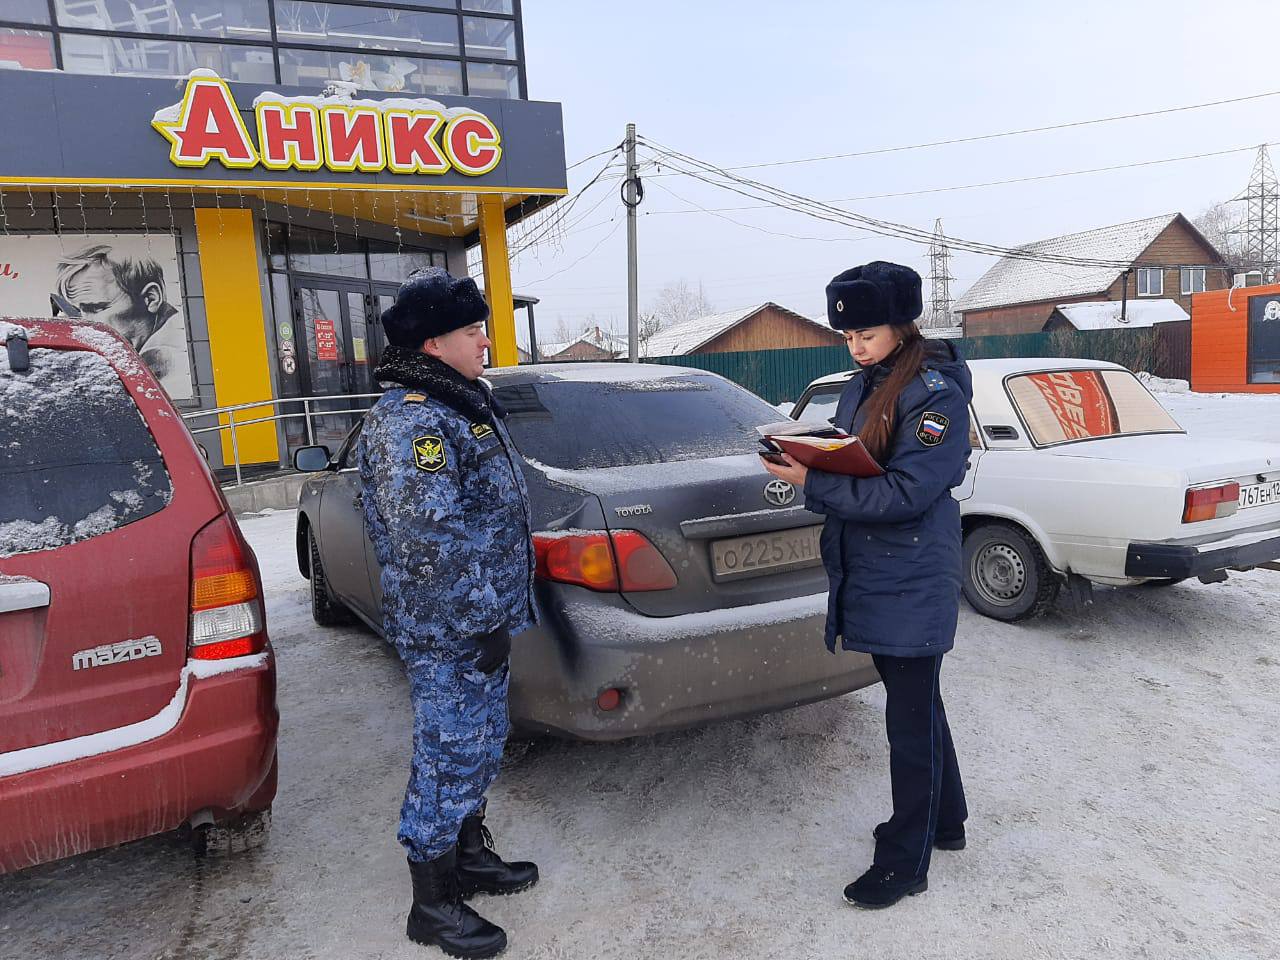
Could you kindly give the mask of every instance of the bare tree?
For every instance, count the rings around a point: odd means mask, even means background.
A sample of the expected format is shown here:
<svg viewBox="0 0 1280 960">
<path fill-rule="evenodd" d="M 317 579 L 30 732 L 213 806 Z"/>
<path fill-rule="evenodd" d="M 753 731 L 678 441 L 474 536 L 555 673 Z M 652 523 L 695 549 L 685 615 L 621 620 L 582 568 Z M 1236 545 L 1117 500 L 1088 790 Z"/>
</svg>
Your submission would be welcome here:
<svg viewBox="0 0 1280 960">
<path fill-rule="evenodd" d="M 682 278 L 662 287 L 647 310 L 641 313 L 639 320 L 639 340 L 642 354 L 647 355 L 646 347 L 650 339 L 659 331 L 687 321 L 706 316 L 714 312 L 714 308 L 706 296 L 701 283 L 695 287 Z"/>
<path fill-rule="evenodd" d="M 1193 219 L 1193 224 L 1217 250 L 1226 262 L 1228 271 L 1233 273 L 1245 270 L 1243 246 L 1244 210 L 1231 204 L 1219 202 L 1210 206 Z"/>
</svg>

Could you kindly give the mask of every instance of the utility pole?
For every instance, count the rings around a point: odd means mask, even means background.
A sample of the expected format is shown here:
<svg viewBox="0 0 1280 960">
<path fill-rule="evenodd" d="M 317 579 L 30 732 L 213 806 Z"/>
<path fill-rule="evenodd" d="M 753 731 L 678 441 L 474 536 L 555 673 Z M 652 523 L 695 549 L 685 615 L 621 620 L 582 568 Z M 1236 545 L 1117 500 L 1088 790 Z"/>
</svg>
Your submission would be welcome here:
<svg viewBox="0 0 1280 960">
<path fill-rule="evenodd" d="M 943 231 L 941 219 L 936 219 L 933 238 L 929 250 L 931 271 L 932 305 L 930 316 L 927 326 L 933 328 L 948 328 L 952 326 L 952 301 L 949 289 L 949 283 L 953 278 L 949 273 L 950 252 Z"/>
<path fill-rule="evenodd" d="M 1280 185 L 1273 170 L 1266 146 L 1259 147 L 1249 184 L 1245 191 L 1234 199 L 1247 205 L 1246 221 L 1242 230 L 1244 240 L 1242 253 L 1247 269 L 1260 271 L 1263 276 L 1262 282 L 1266 284 L 1268 274 L 1280 265 Z"/>
<path fill-rule="evenodd" d="M 639 362 L 638 266 L 637 245 L 637 219 L 636 210 L 643 198 L 643 188 L 638 176 L 635 150 L 636 144 L 635 123 L 627 123 L 624 142 L 626 169 L 626 178 L 623 184 L 623 202 L 627 209 L 628 320 L 629 362 L 635 363 Z"/>
</svg>

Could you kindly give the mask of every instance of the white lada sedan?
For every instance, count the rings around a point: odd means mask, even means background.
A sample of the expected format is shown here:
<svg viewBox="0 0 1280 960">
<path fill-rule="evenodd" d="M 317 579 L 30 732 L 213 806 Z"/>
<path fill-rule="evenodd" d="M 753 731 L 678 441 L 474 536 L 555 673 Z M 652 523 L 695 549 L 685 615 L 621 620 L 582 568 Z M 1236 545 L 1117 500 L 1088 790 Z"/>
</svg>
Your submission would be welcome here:
<svg viewBox="0 0 1280 960">
<path fill-rule="evenodd" d="M 952 492 L 961 505 L 964 536 L 964 595 L 976 610 L 997 620 L 1014 621 L 1038 615 L 1050 608 L 1063 584 L 1086 596 L 1092 585 L 1169 585 L 1195 576 L 1205 582 L 1223 582 L 1229 570 L 1244 570 L 1280 557 L 1280 447 L 1273 444 L 1189 436 L 1131 372 L 1118 365 L 1094 361 L 1050 359 L 971 360 L 974 388 L 970 441 L 973 449 L 966 481 Z M 821 422 L 833 417 L 840 392 L 852 371 L 817 379 L 807 387 L 791 414 L 799 420 Z"/>
</svg>

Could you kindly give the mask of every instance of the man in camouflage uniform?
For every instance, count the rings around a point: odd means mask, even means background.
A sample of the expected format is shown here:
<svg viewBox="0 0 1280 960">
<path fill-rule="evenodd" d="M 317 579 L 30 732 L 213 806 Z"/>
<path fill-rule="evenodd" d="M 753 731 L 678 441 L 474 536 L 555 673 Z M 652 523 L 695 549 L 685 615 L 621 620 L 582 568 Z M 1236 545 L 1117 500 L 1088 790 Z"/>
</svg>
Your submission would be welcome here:
<svg viewBox="0 0 1280 960">
<path fill-rule="evenodd" d="M 358 445 L 365 524 L 382 569 L 385 632 L 406 665 L 415 715 L 413 762 L 398 835 L 407 852 L 415 897 L 406 933 L 417 942 L 437 945 L 453 956 L 490 957 L 505 948 L 506 934 L 463 903 L 473 893 L 510 894 L 529 888 L 539 879 L 534 863 L 505 863 L 494 851 L 484 820 L 486 790 L 495 778 L 508 731 L 507 699 L 510 638 L 537 621 L 532 590 L 534 567 L 527 491 L 500 407 L 480 378 L 489 341 L 483 327 L 489 311 L 474 282 L 434 268 L 411 275 L 381 319 L 389 345 L 374 375 L 390 387 L 367 416 Z"/>
</svg>

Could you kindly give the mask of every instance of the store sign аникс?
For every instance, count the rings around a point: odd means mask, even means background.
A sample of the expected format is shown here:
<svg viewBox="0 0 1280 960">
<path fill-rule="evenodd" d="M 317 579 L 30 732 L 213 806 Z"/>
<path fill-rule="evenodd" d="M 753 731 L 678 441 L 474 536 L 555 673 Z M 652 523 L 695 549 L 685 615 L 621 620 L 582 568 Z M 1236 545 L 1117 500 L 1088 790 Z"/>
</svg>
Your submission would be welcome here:
<svg viewBox="0 0 1280 960">
<path fill-rule="evenodd" d="M 441 175 L 454 171 L 469 176 L 483 176 L 496 168 L 503 156 L 500 131 L 488 117 L 470 108 L 451 108 L 430 99 L 359 100 L 347 96 L 301 97 L 262 93 L 252 103 L 258 143 L 253 140 L 227 83 L 211 71 L 196 71 L 188 79 L 183 101 L 156 112 L 151 124 L 170 144 L 170 161 L 180 168 L 203 168 L 214 160 L 230 170 L 246 170 L 261 166 L 271 170 L 318 171 Z"/>
</svg>

